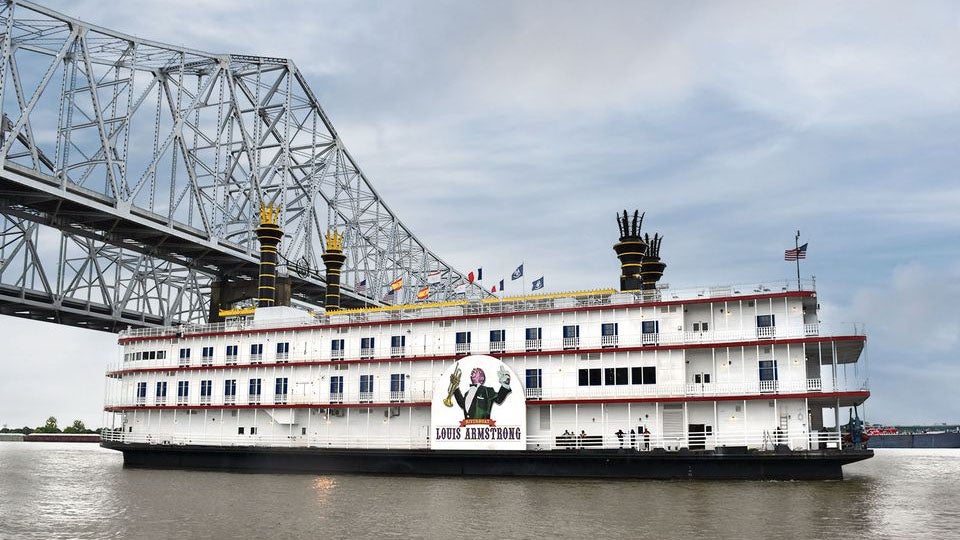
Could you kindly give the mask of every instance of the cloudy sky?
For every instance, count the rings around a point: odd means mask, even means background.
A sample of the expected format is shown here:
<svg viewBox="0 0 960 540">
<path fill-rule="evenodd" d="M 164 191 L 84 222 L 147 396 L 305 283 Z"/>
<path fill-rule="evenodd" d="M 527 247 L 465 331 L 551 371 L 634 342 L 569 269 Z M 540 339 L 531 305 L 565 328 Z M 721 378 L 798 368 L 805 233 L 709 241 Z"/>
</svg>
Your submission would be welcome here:
<svg viewBox="0 0 960 540">
<path fill-rule="evenodd" d="M 810 248 L 801 273 L 816 276 L 823 322 L 861 322 L 868 328 L 869 420 L 881 422 L 960 422 L 960 354 L 960 23 L 960 4 L 953 2 L 486 2 L 98 1 L 56 0 L 46 5 L 75 17 L 133 35 L 203 50 L 292 58 L 302 70 L 345 143 L 389 205 L 426 244 L 459 269 L 482 266 L 488 282 L 506 275 L 523 260 L 529 277 L 545 276 L 547 292 L 615 286 L 619 269 L 611 248 L 617 236 L 614 213 L 625 208 L 646 211 L 646 230 L 664 233 L 665 282 L 681 287 L 790 279 L 796 269 L 782 259 L 798 228 Z M 0 362 L 0 424 L 37 426 L 49 415 L 100 424 L 103 365 L 115 359 L 115 336 L 5 318 L 0 323 L 6 359 Z"/>
</svg>

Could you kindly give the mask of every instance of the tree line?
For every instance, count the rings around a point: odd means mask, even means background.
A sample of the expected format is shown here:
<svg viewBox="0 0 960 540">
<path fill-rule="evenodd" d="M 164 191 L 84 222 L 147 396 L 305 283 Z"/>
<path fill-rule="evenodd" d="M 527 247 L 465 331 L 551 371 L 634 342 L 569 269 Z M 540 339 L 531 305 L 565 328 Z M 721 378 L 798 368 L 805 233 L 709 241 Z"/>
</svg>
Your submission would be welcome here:
<svg viewBox="0 0 960 540">
<path fill-rule="evenodd" d="M 100 433 L 102 429 L 91 430 L 86 427 L 83 421 L 79 420 L 75 420 L 70 426 L 66 426 L 61 430 L 58 426 L 58 421 L 56 417 L 50 416 L 44 425 L 33 428 L 26 426 L 22 428 L 9 428 L 5 425 L 0 429 L 0 433 L 18 433 L 26 435 L 33 433 L 54 433 L 77 434 L 89 434 Z"/>
</svg>

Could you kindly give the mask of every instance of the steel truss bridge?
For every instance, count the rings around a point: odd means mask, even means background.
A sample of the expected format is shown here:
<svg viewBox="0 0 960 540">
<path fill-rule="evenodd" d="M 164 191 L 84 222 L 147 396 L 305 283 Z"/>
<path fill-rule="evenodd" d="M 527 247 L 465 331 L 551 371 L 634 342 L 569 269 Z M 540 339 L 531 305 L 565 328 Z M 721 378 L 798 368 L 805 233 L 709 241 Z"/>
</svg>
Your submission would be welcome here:
<svg viewBox="0 0 960 540">
<path fill-rule="evenodd" d="M 425 247 L 387 206 L 346 148 L 295 63 L 287 59 L 201 52 L 151 41 L 90 25 L 27 1 L 8 0 L 0 4 L 0 28 L 2 44 L 0 159 L 0 313 L 109 331 L 127 327 L 199 322 L 208 318 L 211 289 L 230 283 L 256 282 L 258 243 L 253 233 L 261 204 L 280 204 L 285 234 L 280 252 L 298 304 L 323 305 L 323 237 L 330 228 L 343 232 L 347 259 L 341 279 L 345 305 L 375 304 L 394 279 L 405 278 L 399 301 L 411 300 L 430 272 L 440 271 L 441 282 L 431 284 L 431 300 L 448 300 L 465 277 Z M 476 285 L 467 294 L 484 294 Z"/>
</svg>

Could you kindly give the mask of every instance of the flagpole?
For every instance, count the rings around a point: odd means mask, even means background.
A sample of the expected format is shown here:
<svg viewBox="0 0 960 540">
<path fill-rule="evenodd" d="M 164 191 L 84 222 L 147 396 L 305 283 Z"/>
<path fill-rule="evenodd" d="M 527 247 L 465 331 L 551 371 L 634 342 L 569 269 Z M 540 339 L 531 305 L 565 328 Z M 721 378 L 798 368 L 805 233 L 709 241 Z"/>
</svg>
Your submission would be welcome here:
<svg viewBox="0 0 960 540">
<path fill-rule="evenodd" d="M 799 243 L 800 231 L 798 230 L 796 231 L 795 242 L 797 256 L 796 259 L 797 278 L 798 286 L 798 291 L 802 290 L 800 275 L 800 271 L 799 262 L 800 258 L 799 247 Z"/>
</svg>

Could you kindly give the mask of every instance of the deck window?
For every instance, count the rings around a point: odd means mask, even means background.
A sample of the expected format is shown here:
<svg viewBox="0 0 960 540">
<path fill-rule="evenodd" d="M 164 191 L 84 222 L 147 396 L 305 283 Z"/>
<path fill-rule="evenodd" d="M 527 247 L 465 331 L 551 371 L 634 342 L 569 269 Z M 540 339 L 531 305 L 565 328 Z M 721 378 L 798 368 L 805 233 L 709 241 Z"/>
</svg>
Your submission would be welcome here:
<svg viewBox="0 0 960 540">
<path fill-rule="evenodd" d="M 249 379 L 248 390 L 248 396 L 252 397 L 256 396 L 257 399 L 260 396 L 262 387 L 262 379 L 258 378 L 253 379 Z"/>
<path fill-rule="evenodd" d="M 163 381 L 156 383 L 156 397 L 161 398 L 165 398 L 167 394 L 167 382 Z"/>
<path fill-rule="evenodd" d="M 631 384 L 656 384 L 656 366 L 647 366 L 645 367 L 635 367 L 631 368 L 631 373 L 632 377 Z"/>
<path fill-rule="evenodd" d="M 542 369 L 527 369 L 526 372 L 525 383 L 526 381 L 526 388 L 542 388 Z"/>
<path fill-rule="evenodd" d="M 330 394 L 342 394 L 344 386 L 343 382 L 344 378 L 343 376 L 331 376 L 330 381 Z"/>
<path fill-rule="evenodd" d="M 373 375 L 360 375 L 360 393 L 373 393 Z"/>
<path fill-rule="evenodd" d="M 602 380 L 601 376 L 602 374 L 600 368 L 579 369 L 579 386 L 600 386 Z"/>
<path fill-rule="evenodd" d="M 628 384 L 628 368 L 624 367 L 619 368 L 606 368 L 604 371 L 604 384 L 609 385 L 624 385 Z"/>
<path fill-rule="evenodd" d="M 178 381 L 178 394 L 177 394 L 179 398 L 184 398 L 188 396 L 189 392 L 189 381 Z"/>
<path fill-rule="evenodd" d="M 396 373 L 391 375 L 390 384 L 390 389 L 391 393 L 405 392 L 405 374 L 400 373 Z"/>
<path fill-rule="evenodd" d="M 284 377 L 280 378 L 276 378 L 275 383 L 275 395 L 286 395 L 288 392 L 288 378 Z"/>
<path fill-rule="evenodd" d="M 212 380 L 202 380 L 200 384 L 200 393 L 201 397 L 210 397 L 212 394 Z"/>
<path fill-rule="evenodd" d="M 138 399 L 143 399 L 146 397 L 147 389 L 147 382 L 137 382 L 137 391 L 136 395 Z"/>
<path fill-rule="evenodd" d="M 761 360 L 759 363 L 759 381 L 777 381 L 778 379 L 777 360 Z"/>
<path fill-rule="evenodd" d="M 236 379 L 224 380 L 224 396 L 236 396 Z"/>
</svg>

